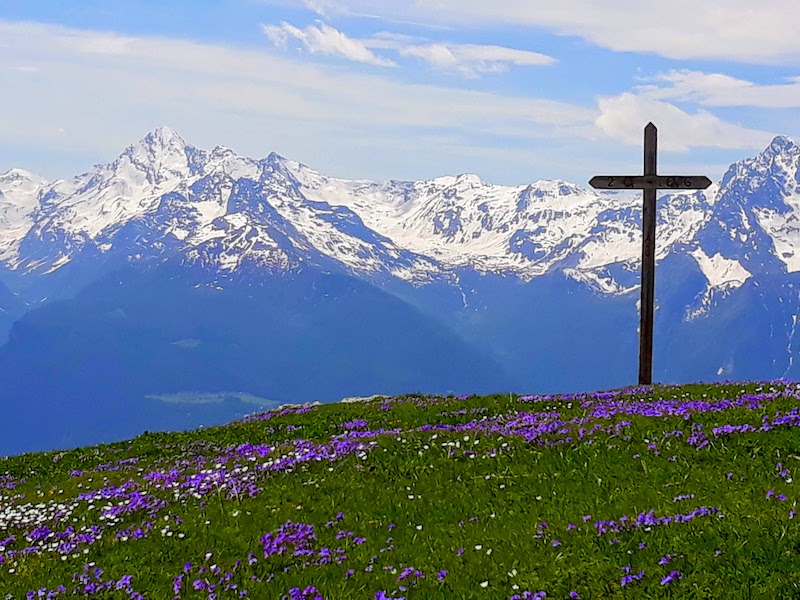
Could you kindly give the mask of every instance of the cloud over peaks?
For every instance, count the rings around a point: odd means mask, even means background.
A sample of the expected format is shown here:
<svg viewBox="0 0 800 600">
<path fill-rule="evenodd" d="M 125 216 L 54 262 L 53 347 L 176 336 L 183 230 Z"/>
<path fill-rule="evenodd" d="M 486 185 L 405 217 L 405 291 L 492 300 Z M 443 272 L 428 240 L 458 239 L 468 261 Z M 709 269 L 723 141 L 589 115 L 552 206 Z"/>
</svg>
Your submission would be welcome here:
<svg viewBox="0 0 800 600">
<path fill-rule="evenodd" d="M 552 57 L 532 51 L 520 50 L 493 45 L 452 44 L 436 43 L 425 45 L 410 45 L 399 48 L 399 53 L 404 56 L 414 56 L 422 59 L 437 69 L 456 71 L 464 75 L 473 77 L 483 73 L 494 73 L 508 71 L 509 65 L 528 66 L 552 65 L 557 61 Z"/>
<path fill-rule="evenodd" d="M 301 29 L 283 21 L 280 25 L 262 25 L 262 30 L 269 39 L 278 47 L 286 49 L 292 39 L 300 42 L 302 48 L 313 54 L 321 54 L 331 56 L 339 56 L 351 61 L 369 64 L 384 67 L 392 67 L 397 65 L 393 61 L 377 56 L 365 46 L 363 42 L 351 38 L 340 31 L 324 23 L 320 23 Z"/>
<path fill-rule="evenodd" d="M 651 121 L 657 125 L 662 133 L 659 137 L 659 148 L 669 151 L 687 151 L 692 148 L 752 149 L 765 147 L 773 137 L 771 133 L 743 127 L 722 120 L 709 112 L 701 110 L 695 113 L 687 113 L 671 103 L 627 92 L 617 96 L 598 99 L 599 115 L 595 121 L 597 128 L 610 137 L 623 143 L 638 145 L 642 143 L 642 124 Z"/>
<path fill-rule="evenodd" d="M 800 77 L 795 76 L 785 79 L 782 83 L 765 85 L 719 73 L 708 73 L 683 69 L 670 71 L 652 78 L 652 84 L 641 86 L 637 91 L 651 98 L 693 101 L 705 106 L 748 106 L 768 108 L 800 108 Z"/>
<path fill-rule="evenodd" d="M 616 51 L 650 53 L 674 59 L 708 59 L 734 61 L 742 63 L 796 65 L 800 55 L 800 11 L 795 0 L 675 0 L 662 0 L 646 2 L 627 0 L 559 0 L 554 2 L 539 0 L 261 0 L 272 3 L 318 7 L 318 13 L 358 14 L 367 12 L 389 21 L 402 19 L 435 25 L 458 26 L 512 25 L 516 27 L 542 28 L 559 35 L 578 36 L 600 47 Z"/>
</svg>

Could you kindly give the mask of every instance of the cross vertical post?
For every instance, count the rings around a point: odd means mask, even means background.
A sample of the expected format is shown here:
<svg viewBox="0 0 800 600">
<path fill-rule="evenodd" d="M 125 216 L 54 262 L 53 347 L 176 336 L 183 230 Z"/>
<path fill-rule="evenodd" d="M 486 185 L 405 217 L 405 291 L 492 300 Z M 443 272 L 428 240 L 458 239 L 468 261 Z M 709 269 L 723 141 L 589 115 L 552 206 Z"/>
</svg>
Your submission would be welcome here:
<svg viewBox="0 0 800 600">
<path fill-rule="evenodd" d="M 639 345 L 639 367 L 638 380 L 640 385 L 652 385 L 653 351 L 653 334 L 655 290 L 656 195 L 657 189 L 684 190 L 699 190 L 708 188 L 712 182 L 707 176 L 675 175 L 661 176 L 657 174 L 657 127 L 651 122 L 644 128 L 644 175 L 627 175 L 594 176 L 589 182 L 594 189 L 623 190 L 643 189 L 643 209 L 642 226 L 643 230 L 642 251 Z"/>
<path fill-rule="evenodd" d="M 643 231 L 641 277 L 639 372 L 638 381 L 640 385 L 650 385 L 652 381 L 655 274 L 656 189 L 643 189 Z M 655 176 L 657 172 L 657 129 L 652 122 L 645 127 L 644 134 L 644 176 Z"/>
</svg>

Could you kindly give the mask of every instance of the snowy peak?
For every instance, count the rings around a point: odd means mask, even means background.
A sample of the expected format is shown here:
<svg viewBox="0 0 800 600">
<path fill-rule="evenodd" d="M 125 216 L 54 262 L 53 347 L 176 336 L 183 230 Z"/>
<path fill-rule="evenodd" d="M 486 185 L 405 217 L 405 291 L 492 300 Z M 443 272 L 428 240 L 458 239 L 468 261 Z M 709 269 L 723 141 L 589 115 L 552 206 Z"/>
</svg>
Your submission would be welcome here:
<svg viewBox="0 0 800 600">
<path fill-rule="evenodd" d="M 737 260 L 750 274 L 800 272 L 800 227 L 797 222 L 800 217 L 800 148 L 788 137 L 778 135 L 766 149 L 754 157 L 734 163 L 723 177 L 708 224 L 700 236 L 699 243 L 706 255 Z"/>
<path fill-rule="evenodd" d="M 175 145 L 181 147 L 185 147 L 186 143 L 182 137 L 176 132 L 167 126 L 159 126 L 144 137 L 142 142 L 149 144 L 147 145 L 156 146 L 167 147 Z"/>
<path fill-rule="evenodd" d="M 4 193 L 13 189 L 17 189 L 23 191 L 32 191 L 41 187 L 47 183 L 47 180 L 37 175 L 25 170 L 17 168 L 13 168 L 0 175 L 0 192 Z"/>
<path fill-rule="evenodd" d="M 183 138 L 167 127 L 160 127 L 146 135 L 143 139 L 128 147 L 122 154 L 110 167 L 116 175 L 125 178 L 131 178 L 140 183 L 142 176 L 152 185 L 162 184 L 171 179 L 187 176 L 190 170 L 190 159 L 187 152 L 187 145 Z"/>
<path fill-rule="evenodd" d="M 244 178 L 253 180 L 257 180 L 261 177 L 262 168 L 256 160 L 240 156 L 231 149 L 223 146 L 217 146 L 209 152 L 195 150 L 198 173 L 219 173 L 236 180 Z"/>
<path fill-rule="evenodd" d="M 33 215 L 39 204 L 39 192 L 48 183 L 45 179 L 21 169 L 12 169 L 0 175 L 0 262 L 14 259 L 17 242 L 30 230 L 34 222 Z"/>
<path fill-rule="evenodd" d="M 539 198 L 546 197 L 560 197 L 574 195 L 583 195 L 590 193 L 587 189 L 562 180 L 539 180 L 527 188 L 527 191 L 535 197 Z"/>
<path fill-rule="evenodd" d="M 756 192 L 767 185 L 767 194 L 773 197 L 776 193 L 783 196 L 793 194 L 798 186 L 798 170 L 800 166 L 800 148 L 789 137 L 777 136 L 767 148 L 755 157 L 736 162 L 728 169 L 721 183 L 721 194 L 735 192 L 738 198 L 742 200 L 758 201 L 773 200 L 765 195 L 749 193 Z M 777 204 L 772 208 L 780 208 Z"/>
<path fill-rule="evenodd" d="M 269 164 L 277 165 L 281 165 L 289 163 L 296 165 L 301 168 L 310 169 L 308 166 L 298 162 L 290 160 L 275 152 L 270 152 L 268 156 L 264 160 Z"/>
<path fill-rule="evenodd" d="M 761 156 L 770 159 L 785 157 L 797 159 L 798 155 L 800 155 L 800 149 L 792 139 L 786 136 L 779 135 L 775 137 L 769 145 L 760 155 Z"/>
<path fill-rule="evenodd" d="M 48 183 L 45 179 L 21 169 L 12 169 L 0 175 L 0 240 L 3 236 L 3 223 L 8 224 L 11 213 L 28 215 L 34 211 L 38 204 L 39 191 Z"/>
<path fill-rule="evenodd" d="M 467 173 L 453 176 L 442 176 L 426 181 L 431 187 L 444 188 L 452 188 L 462 190 L 468 190 L 475 189 L 488 185 L 478 175 Z"/>
</svg>

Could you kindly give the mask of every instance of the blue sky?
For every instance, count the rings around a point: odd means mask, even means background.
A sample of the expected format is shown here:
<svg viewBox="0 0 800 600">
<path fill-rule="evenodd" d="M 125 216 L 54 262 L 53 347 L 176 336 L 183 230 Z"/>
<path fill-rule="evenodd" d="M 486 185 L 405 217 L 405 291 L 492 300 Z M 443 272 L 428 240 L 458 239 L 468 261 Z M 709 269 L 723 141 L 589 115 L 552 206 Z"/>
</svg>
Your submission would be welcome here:
<svg viewBox="0 0 800 600">
<path fill-rule="evenodd" d="M 0 7 L 0 172 L 19 166 L 53 179 L 67 177 L 114 158 L 128 145 L 159 125 L 168 125 L 197 147 L 228 146 L 245 155 L 260 157 L 274 151 L 332 175 L 351 178 L 416 179 L 471 171 L 494 183 L 521 184 L 544 178 L 561 178 L 583 184 L 595 173 L 635 173 L 641 169 L 641 131 L 650 119 L 660 128 L 660 172 L 707 174 L 717 180 L 730 162 L 758 153 L 777 133 L 800 139 L 800 17 L 793 0 L 663 0 L 659 2 L 624 0 L 377 0 L 83 1 L 3 0 Z"/>
</svg>

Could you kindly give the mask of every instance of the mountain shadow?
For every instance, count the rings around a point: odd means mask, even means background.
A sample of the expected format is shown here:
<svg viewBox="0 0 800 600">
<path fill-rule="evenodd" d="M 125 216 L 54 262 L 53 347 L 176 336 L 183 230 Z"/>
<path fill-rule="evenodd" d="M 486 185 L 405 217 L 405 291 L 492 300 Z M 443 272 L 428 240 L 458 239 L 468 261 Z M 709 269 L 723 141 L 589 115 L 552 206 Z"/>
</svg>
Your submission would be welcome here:
<svg viewBox="0 0 800 600">
<path fill-rule="evenodd" d="M 71 299 L 52 303 L 29 312 L 12 326 L 8 343 L 0 349 L 0 408 L 3 414 L 0 454 L 68 447 L 120 439 L 149 430 L 180 429 L 228 421 L 258 408 L 241 398 L 258 398 L 264 407 L 286 402 L 331 401 L 351 395 L 410 393 L 486 393 L 511 390 L 514 384 L 495 359 L 401 300 L 351 276 L 309 269 L 261 278 L 259 286 L 244 280 L 197 284 L 203 275 L 185 266 L 167 265 L 147 270 L 124 270 L 105 277 Z"/>
</svg>

